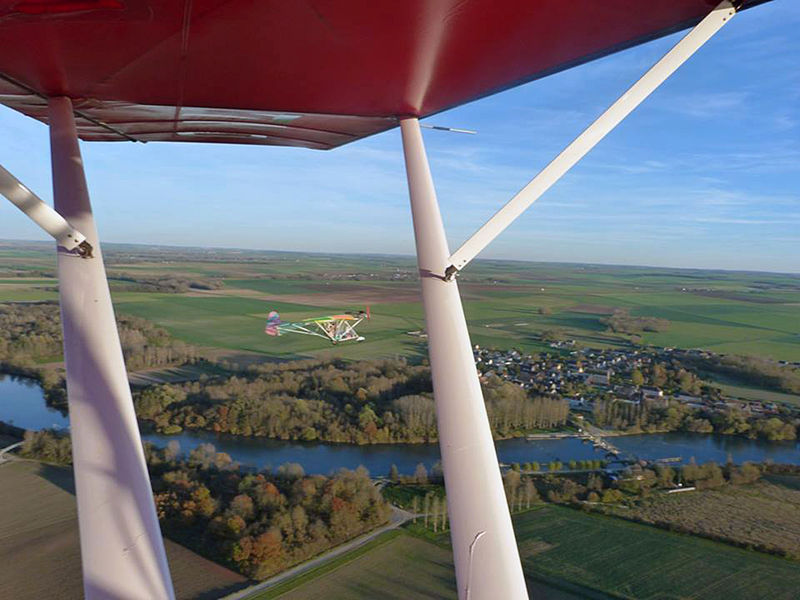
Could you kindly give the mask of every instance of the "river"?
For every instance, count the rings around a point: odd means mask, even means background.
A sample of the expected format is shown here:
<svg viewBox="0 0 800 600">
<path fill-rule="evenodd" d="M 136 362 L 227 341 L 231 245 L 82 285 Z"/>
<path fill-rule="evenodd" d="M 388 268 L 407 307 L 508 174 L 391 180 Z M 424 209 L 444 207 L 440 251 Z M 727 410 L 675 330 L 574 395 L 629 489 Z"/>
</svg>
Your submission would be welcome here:
<svg viewBox="0 0 800 600">
<path fill-rule="evenodd" d="M 392 464 L 396 465 L 401 473 L 412 473 L 419 462 L 430 468 L 439 460 L 438 444 L 400 444 L 360 445 L 320 443 L 304 443 L 256 438 L 246 438 L 201 431 L 193 431 L 171 436 L 145 432 L 142 438 L 162 447 L 171 441 L 177 441 L 184 453 L 203 443 L 210 443 L 240 463 L 260 468 L 275 467 L 288 462 L 300 463 L 307 473 L 329 473 L 343 467 L 351 469 L 363 464 L 373 475 L 387 474 Z M 610 440 L 621 450 L 643 459 L 680 458 L 683 463 L 693 458 L 699 463 L 711 460 L 724 464 L 729 454 L 735 462 L 772 460 L 777 463 L 800 464 L 800 444 L 796 442 L 769 442 L 712 434 L 668 433 L 614 437 Z M 0 374 L 0 420 L 28 429 L 34 430 L 51 427 L 68 428 L 68 418 L 58 411 L 47 407 L 37 382 Z M 539 462 L 545 467 L 550 461 L 559 460 L 566 464 L 569 460 L 602 459 L 605 454 L 576 438 L 529 441 L 522 439 L 496 441 L 498 456 L 503 463 Z"/>
</svg>

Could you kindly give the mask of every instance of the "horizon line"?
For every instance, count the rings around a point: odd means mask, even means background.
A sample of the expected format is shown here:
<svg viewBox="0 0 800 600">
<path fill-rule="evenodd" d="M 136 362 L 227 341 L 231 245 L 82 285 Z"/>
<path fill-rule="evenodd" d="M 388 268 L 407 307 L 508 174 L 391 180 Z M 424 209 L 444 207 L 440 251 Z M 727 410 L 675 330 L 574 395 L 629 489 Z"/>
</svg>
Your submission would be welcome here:
<svg viewBox="0 0 800 600">
<path fill-rule="evenodd" d="M 550 261 L 530 259 L 495 258 L 476 258 L 474 262 L 507 262 L 526 263 L 546 265 L 566 265 L 600 267 L 639 268 L 661 270 L 702 271 L 733 273 L 759 273 L 800 277 L 800 271 L 780 271 L 745 269 L 736 269 L 717 267 L 696 267 L 664 266 L 628 263 L 583 262 L 567 261 Z M 330 256 L 392 257 L 410 259 L 416 262 L 416 256 L 412 254 L 368 252 L 335 252 L 265 249 L 259 249 L 228 246 L 210 246 L 130 242 L 116 242 L 106 241 L 101 243 L 101 247 L 106 246 L 135 246 L 147 248 L 164 248 L 231 251 L 265 253 Z M 0 238 L 0 244 L 19 242 L 31 244 L 44 244 L 53 243 L 46 240 Z"/>
</svg>

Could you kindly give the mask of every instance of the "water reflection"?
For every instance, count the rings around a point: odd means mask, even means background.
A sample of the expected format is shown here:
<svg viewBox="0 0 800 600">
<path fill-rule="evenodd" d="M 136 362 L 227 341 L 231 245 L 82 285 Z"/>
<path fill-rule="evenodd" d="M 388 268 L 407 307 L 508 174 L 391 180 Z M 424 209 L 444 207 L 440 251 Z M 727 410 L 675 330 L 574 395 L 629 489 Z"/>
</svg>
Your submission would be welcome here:
<svg viewBox="0 0 800 600">
<path fill-rule="evenodd" d="M 46 405 L 41 388 L 35 380 L 0 374 L 0 420 L 25 429 L 62 428 L 67 428 L 69 423 L 68 417 L 63 413 Z"/>
<path fill-rule="evenodd" d="M 163 447 L 171 440 L 178 440 L 184 453 L 203 443 L 211 443 L 220 451 L 227 452 L 235 461 L 261 468 L 275 467 L 286 462 L 299 462 L 308 473 L 328 473 L 342 467 L 353 468 L 363 464 L 372 474 L 386 474 L 394 463 L 402 473 L 412 473 L 419 462 L 430 469 L 439 459 L 438 444 L 347 445 L 342 444 L 304 443 L 253 438 L 244 438 L 201 431 L 169 436 L 153 433 L 144 433 L 142 438 Z M 730 453 L 735 462 L 772 460 L 777 463 L 800 464 L 800 445 L 793 442 L 766 442 L 720 435 L 676 433 L 616 437 L 612 442 L 621 450 L 645 459 L 681 458 L 682 462 L 688 462 L 692 457 L 698 462 L 713 460 L 723 464 Z M 57 411 L 46 406 L 41 391 L 36 382 L 0 375 L 0 419 L 28 429 L 68 426 L 68 418 Z M 496 446 L 500 461 L 506 463 L 538 462 L 545 469 L 550 461 L 560 461 L 566 465 L 571 460 L 604 459 L 604 452 L 595 450 L 592 445 L 573 438 L 567 439 L 527 441 L 523 439 L 497 441 Z"/>
</svg>

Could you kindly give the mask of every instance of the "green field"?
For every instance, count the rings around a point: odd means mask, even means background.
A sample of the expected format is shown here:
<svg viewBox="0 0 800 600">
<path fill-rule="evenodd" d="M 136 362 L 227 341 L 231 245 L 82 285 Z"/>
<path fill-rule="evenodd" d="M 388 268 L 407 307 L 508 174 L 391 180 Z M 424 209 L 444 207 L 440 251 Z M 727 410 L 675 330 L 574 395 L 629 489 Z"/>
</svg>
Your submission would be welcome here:
<svg viewBox="0 0 800 600">
<path fill-rule="evenodd" d="M 721 382 L 718 377 L 717 379 L 712 379 L 711 383 L 725 394 L 732 397 L 752 401 L 771 402 L 789 404 L 800 406 L 800 396 L 791 394 L 766 390 L 750 386 Z"/>
<path fill-rule="evenodd" d="M 365 552 L 355 552 L 334 564 L 332 569 L 326 569 L 318 576 L 298 577 L 284 585 L 255 597 L 254 600 L 270 600 L 274 598 L 319 600 L 380 598 L 403 600 L 409 598 L 456 598 L 456 593 L 451 554 L 448 550 L 405 534 L 400 534 L 379 542 Z"/>
<path fill-rule="evenodd" d="M 548 506 L 542 510 L 525 513 L 514 520 L 525 572 L 568 580 L 621 597 L 645 600 L 689 598 L 729 600 L 763 598 L 790 600 L 800 597 L 800 569 L 798 563 L 690 536 L 677 534 L 613 518 L 583 513 L 567 508 Z"/>
<path fill-rule="evenodd" d="M 432 543 L 405 533 L 401 533 L 385 540 L 380 540 L 365 552 L 355 551 L 333 563 L 331 567 L 294 578 L 279 586 L 253 598 L 253 600 L 272 600 L 276 598 L 283 600 L 361 600 L 377 598 L 384 600 L 405 600 L 409 598 L 432 599 L 453 599 L 457 598 L 451 551 L 445 546 Z M 529 596 L 538 600 L 578 600 L 586 597 L 543 584 L 534 580 L 528 580 Z"/>
<path fill-rule="evenodd" d="M 748 485 L 732 485 L 680 494 L 655 494 L 645 502 L 629 507 L 611 509 L 616 516 L 647 523 L 669 524 L 680 530 L 693 532 L 708 538 L 729 540 L 739 546 L 771 550 L 779 555 L 800 558 L 800 493 L 797 489 L 800 478 L 778 477 L 774 482 L 764 480 Z"/>
<path fill-rule="evenodd" d="M 285 358 L 332 354 L 353 358 L 401 355 L 425 355 L 424 341 L 407 334 L 424 327 L 414 260 L 406 257 L 327 255 L 216 250 L 210 251 L 109 245 L 105 250 L 108 272 L 133 277 L 170 277 L 210 278 L 221 282 L 220 289 L 170 293 L 132 291 L 128 283 L 112 280 L 112 292 L 118 312 L 149 318 L 187 342 L 206 347 Z M 608 347 L 628 344 L 628 336 L 608 332 L 604 320 L 615 309 L 626 309 L 633 315 L 668 319 L 667 331 L 640 333 L 642 343 L 766 357 L 778 360 L 800 361 L 800 275 L 498 261 L 477 261 L 460 276 L 459 283 L 473 343 L 535 352 L 546 348 L 539 336 L 545 329 L 589 347 Z M 47 245 L 0 243 L 0 301 L 36 301 L 56 298 L 55 280 L 42 276 L 56 271 L 52 249 Z M 273 339 L 263 335 L 263 321 L 270 310 L 278 310 L 286 320 L 307 318 L 361 307 L 371 305 L 373 319 L 361 326 L 367 342 L 332 347 L 317 338 L 290 336 Z"/>
<path fill-rule="evenodd" d="M 797 563 L 715 542 L 678 534 L 613 518 L 583 513 L 572 509 L 550 505 L 515 516 L 514 522 L 524 569 L 531 597 L 561 600 L 583 598 L 634 598 L 644 600 L 690 599 L 729 600 L 764 598 L 789 600 L 800 597 L 800 570 Z M 358 552 L 339 560 L 333 567 L 290 580 L 256 598 L 347 600 L 370 598 L 455 598 L 452 560 L 448 544 L 448 534 L 439 534 L 439 544 L 405 534 L 377 544 L 367 552 Z"/>
</svg>

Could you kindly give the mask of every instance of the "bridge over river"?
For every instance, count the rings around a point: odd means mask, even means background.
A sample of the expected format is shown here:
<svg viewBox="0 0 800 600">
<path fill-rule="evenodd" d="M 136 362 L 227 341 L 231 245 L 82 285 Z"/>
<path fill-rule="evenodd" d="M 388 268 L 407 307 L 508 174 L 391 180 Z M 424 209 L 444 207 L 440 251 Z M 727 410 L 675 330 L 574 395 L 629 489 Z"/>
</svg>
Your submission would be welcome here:
<svg viewBox="0 0 800 600">
<path fill-rule="evenodd" d="M 590 428 L 582 429 L 576 432 L 559 432 L 535 434 L 530 434 L 525 438 L 529 441 L 572 438 L 576 438 L 592 444 L 595 448 L 604 451 L 607 459 L 628 464 L 638 462 L 639 458 L 633 454 L 622 450 L 612 443 L 608 438 L 620 435 L 619 433 L 607 432 L 595 427 L 590 426 Z"/>
</svg>

